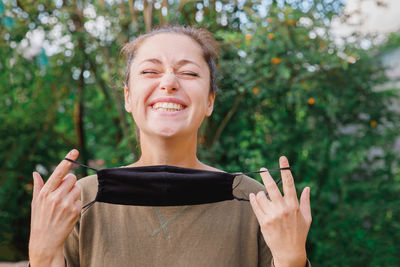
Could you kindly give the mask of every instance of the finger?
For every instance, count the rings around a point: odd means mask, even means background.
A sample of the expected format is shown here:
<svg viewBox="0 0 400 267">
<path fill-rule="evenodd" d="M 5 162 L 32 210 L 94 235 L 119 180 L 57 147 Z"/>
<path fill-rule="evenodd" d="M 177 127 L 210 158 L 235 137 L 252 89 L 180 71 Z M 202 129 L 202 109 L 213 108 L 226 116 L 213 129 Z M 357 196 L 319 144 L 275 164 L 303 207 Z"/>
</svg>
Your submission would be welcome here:
<svg viewBox="0 0 400 267">
<path fill-rule="evenodd" d="M 268 213 L 270 200 L 267 197 L 264 191 L 261 191 L 256 194 L 256 200 L 259 206 L 266 215 Z"/>
<path fill-rule="evenodd" d="M 70 204 L 71 211 L 73 216 L 70 217 L 70 221 L 73 225 L 77 222 L 79 218 L 79 214 L 81 213 L 82 209 L 82 204 L 81 200 L 76 200 Z"/>
<path fill-rule="evenodd" d="M 310 187 L 306 187 L 303 191 L 300 198 L 300 211 L 303 216 L 308 224 L 310 225 L 312 220 L 310 202 Z"/>
<path fill-rule="evenodd" d="M 251 192 L 249 196 L 250 200 L 250 203 L 252 207 L 252 209 L 260 225 L 265 219 L 265 214 L 259 205 L 257 201 L 256 196 L 252 193 Z"/>
<path fill-rule="evenodd" d="M 51 192 L 57 189 L 65 175 L 66 175 L 73 163 L 70 162 L 66 160 L 62 160 L 56 168 L 44 186 L 43 190 L 47 190 Z M 79 154 L 78 150 L 74 149 L 73 148 L 66 156 L 66 157 L 71 159 L 75 161 Z"/>
<path fill-rule="evenodd" d="M 79 186 L 74 186 L 68 194 L 63 200 L 66 205 L 72 209 L 73 214 L 77 216 L 81 212 L 82 208 L 82 203 L 80 199 L 81 190 Z"/>
<path fill-rule="evenodd" d="M 43 179 L 42 178 L 38 172 L 33 172 L 33 199 L 31 200 L 35 200 L 40 192 L 44 185 Z"/>
<path fill-rule="evenodd" d="M 290 204 L 298 206 L 298 202 L 297 195 L 294 183 L 294 180 L 290 170 L 281 170 L 281 174 L 283 187 L 284 196 L 285 200 L 288 200 Z M 285 156 L 281 156 L 279 160 L 280 165 L 280 169 L 281 168 L 289 167 L 289 163 L 287 158 Z"/>
<path fill-rule="evenodd" d="M 81 210 L 82 212 L 82 207 L 83 205 L 81 200 L 79 199 L 75 201 L 74 204 L 75 208 L 77 212 L 77 214 L 80 214 Z"/>
<path fill-rule="evenodd" d="M 283 199 L 279 189 L 275 182 L 271 176 L 269 172 L 264 172 L 260 174 L 269 196 L 272 202 L 283 202 Z M 263 171 L 267 170 L 266 168 L 262 168 L 259 170 Z"/>
<path fill-rule="evenodd" d="M 69 175 L 68 173 L 62 181 L 60 185 L 54 192 L 55 193 L 59 194 L 62 196 L 66 196 L 71 190 L 74 186 L 76 182 L 76 177 L 75 175 L 70 173 Z"/>
<path fill-rule="evenodd" d="M 82 201 L 79 199 L 78 198 L 75 202 L 75 206 L 79 209 L 77 210 L 82 210 Z"/>
<path fill-rule="evenodd" d="M 77 185 L 75 184 L 67 195 L 65 199 L 71 203 L 75 203 L 80 197 L 81 193 L 81 188 Z"/>
</svg>

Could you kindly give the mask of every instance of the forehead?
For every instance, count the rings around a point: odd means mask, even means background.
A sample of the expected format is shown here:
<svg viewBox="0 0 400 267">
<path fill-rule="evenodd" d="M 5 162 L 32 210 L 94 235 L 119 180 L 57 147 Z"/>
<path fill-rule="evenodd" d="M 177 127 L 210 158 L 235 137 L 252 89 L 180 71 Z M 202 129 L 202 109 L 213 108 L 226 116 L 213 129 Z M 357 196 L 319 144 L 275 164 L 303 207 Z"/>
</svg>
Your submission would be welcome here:
<svg viewBox="0 0 400 267">
<path fill-rule="evenodd" d="M 188 60 L 192 60 L 198 63 L 205 63 L 203 56 L 203 52 L 201 46 L 195 41 L 190 37 L 182 34 L 170 33 L 161 33 L 153 36 L 148 37 L 140 44 L 135 56 L 136 62 L 149 58 L 157 58 L 161 60 L 176 61 L 184 59 Z"/>
</svg>

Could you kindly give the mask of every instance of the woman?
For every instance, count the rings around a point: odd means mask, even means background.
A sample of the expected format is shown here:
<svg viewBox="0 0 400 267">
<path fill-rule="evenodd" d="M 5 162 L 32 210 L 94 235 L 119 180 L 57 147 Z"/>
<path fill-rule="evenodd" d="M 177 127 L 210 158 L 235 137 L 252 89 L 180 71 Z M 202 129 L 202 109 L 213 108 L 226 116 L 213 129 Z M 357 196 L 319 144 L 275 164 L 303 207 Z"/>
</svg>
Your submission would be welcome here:
<svg viewBox="0 0 400 267">
<path fill-rule="evenodd" d="M 200 205 L 157 207 L 114 205 L 98 203 L 81 213 L 82 203 L 87 203 L 95 198 L 97 190 L 97 176 L 93 175 L 82 179 L 77 183 L 74 175 L 67 173 L 72 163 L 64 160 L 58 166 L 45 184 L 38 173 L 34 173 L 34 190 L 32 204 L 31 236 L 29 246 L 31 266 L 142 266 L 308 266 L 305 248 L 306 239 L 311 222 L 311 214 L 309 197 L 310 189 L 305 187 L 298 202 L 290 170 L 282 170 L 284 197 L 267 171 L 261 174 L 265 187 L 245 175 L 236 176 L 233 186 L 235 195 L 250 198 L 250 203 L 234 200 Z M 125 90 L 125 109 L 132 114 L 140 134 L 141 158 L 127 167 L 166 165 L 212 171 L 221 171 L 199 161 L 196 154 L 197 132 L 205 116 L 212 115 L 215 94 L 214 61 L 217 57 L 217 47 L 212 35 L 204 29 L 177 26 L 155 30 L 124 46 L 123 50 L 129 57 Z M 78 151 L 72 150 L 66 157 L 75 160 L 78 156 Z M 289 167 L 287 159 L 282 156 L 279 161 L 281 167 Z"/>
</svg>

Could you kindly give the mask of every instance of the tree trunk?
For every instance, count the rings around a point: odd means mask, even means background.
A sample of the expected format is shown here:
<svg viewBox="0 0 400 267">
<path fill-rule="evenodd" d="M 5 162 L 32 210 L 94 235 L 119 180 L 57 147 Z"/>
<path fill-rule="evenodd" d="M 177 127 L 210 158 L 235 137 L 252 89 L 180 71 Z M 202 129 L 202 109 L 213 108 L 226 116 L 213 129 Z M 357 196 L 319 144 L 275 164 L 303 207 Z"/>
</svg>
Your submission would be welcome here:
<svg viewBox="0 0 400 267">
<path fill-rule="evenodd" d="M 153 7 L 153 0 L 144 0 L 144 8 L 143 12 L 145 25 L 146 32 L 150 32 L 152 28 Z"/>
<path fill-rule="evenodd" d="M 87 154 L 85 134 L 84 127 L 84 91 L 85 83 L 83 74 L 85 70 L 85 63 L 86 61 L 85 46 L 82 34 L 78 39 L 78 44 L 79 50 L 82 54 L 81 70 L 77 86 L 77 94 L 75 106 L 74 111 L 74 121 L 76 134 L 77 138 L 78 150 L 80 151 L 81 161 L 85 164 L 87 164 L 88 158 Z M 72 19 L 76 28 L 76 31 L 80 33 L 84 33 L 84 19 L 83 10 L 79 8 L 76 0 L 73 3 L 75 13 Z M 82 174 L 83 176 L 87 176 L 87 169 L 83 167 Z M 84 5 L 82 2 L 82 9 Z"/>
<path fill-rule="evenodd" d="M 137 27 L 139 23 L 138 22 L 137 15 L 134 7 L 135 1 L 133 0 L 129 0 L 129 7 L 133 23 L 135 27 Z"/>
<path fill-rule="evenodd" d="M 163 16 L 162 11 L 162 10 L 165 6 L 166 10 L 167 8 L 167 12 L 169 11 L 169 7 L 168 0 L 162 0 L 162 5 L 160 11 L 160 25 L 163 26 L 167 26 L 169 23 L 168 17 L 168 12 L 167 15 L 165 16 Z"/>
<path fill-rule="evenodd" d="M 77 96 L 74 113 L 74 118 L 75 128 L 78 144 L 78 148 L 80 152 L 81 160 L 86 165 L 88 160 L 87 157 L 86 144 L 83 119 L 84 113 L 84 78 L 83 74 L 84 70 L 84 60 L 82 63 L 80 77 L 79 75 Z M 82 171 L 83 176 L 87 176 L 87 169 L 83 167 Z M 83 41 L 79 39 L 79 43 L 83 45 Z"/>
</svg>

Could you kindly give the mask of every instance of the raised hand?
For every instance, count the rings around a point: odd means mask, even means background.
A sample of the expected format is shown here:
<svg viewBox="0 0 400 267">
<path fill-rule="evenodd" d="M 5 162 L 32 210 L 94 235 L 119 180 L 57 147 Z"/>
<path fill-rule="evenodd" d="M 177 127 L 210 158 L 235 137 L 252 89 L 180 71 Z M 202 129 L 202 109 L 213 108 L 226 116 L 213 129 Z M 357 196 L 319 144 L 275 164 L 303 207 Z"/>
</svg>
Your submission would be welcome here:
<svg viewBox="0 0 400 267">
<path fill-rule="evenodd" d="M 299 266 L 304 267 L 306 264 L 306 256 L 305 245 L 309 229 L 312 221 L 310 203 L 310 188 L 306 187 L 303 191 L 300 198 L 300 205 L 297 196 L 293 178 L 290 170 L 282 170 L 281 173 L 283 185 L 283 196 L 269 172 L 260 173 L 268 194 L 269 200 L 263 190 L 255 195 L 250 193 L 250 201 L 251 205 L 260 225 L 263 236 L 274 258 L 274 263 L 276 267 L 285 266 Z M 281 168 L 289 166 L 287 158 L 283 156 L 279 160 Z M 264 167 L 260 170 L 266 170 Z"/>
<path fill-rule="evenodd" d="M 82 206 L 80 198 L 81 189 L 76 184 L 76 176 L 72 174 L 67 174 L 73 163 L 63 159 L 56 168 L 48 180 L 45 184 L 39 173 L 33 172 L 34 185 L 33 192 L 33 197 L 31 205 L 31 231 L 29 245 L 29 252 L 30 264 L 32 267 L 39 266 L 64 266 L 63 246 L 65 241 L 72 230 L 79 216 Z M 67 157 L 74 160 L 78 157 L 79 152 L 75 149 L 68 153 Z"/>
</svg>

